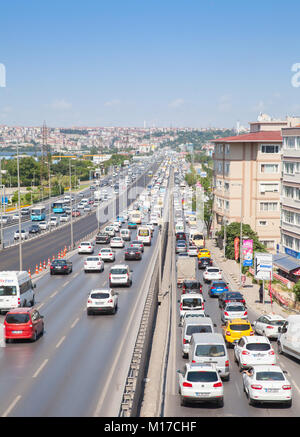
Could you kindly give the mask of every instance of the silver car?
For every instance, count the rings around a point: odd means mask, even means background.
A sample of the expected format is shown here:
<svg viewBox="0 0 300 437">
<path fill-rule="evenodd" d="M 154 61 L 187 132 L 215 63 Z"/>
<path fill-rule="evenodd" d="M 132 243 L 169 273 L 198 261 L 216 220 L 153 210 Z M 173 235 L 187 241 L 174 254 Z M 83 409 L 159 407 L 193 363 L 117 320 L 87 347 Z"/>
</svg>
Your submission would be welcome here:
<svg viewBox="0 0 300 437">
<path fill-rule="evenodd" d="M 230 302 L 226 304 L 225 305 L 223 309 L 222 307 L 221 314 L 221 320 L 224 325 L 228 320 L 237 319 L 247 319 L 248 315 L 247 311 L 245 307 L 242 303 L 236 302 Z"/>
</svg>

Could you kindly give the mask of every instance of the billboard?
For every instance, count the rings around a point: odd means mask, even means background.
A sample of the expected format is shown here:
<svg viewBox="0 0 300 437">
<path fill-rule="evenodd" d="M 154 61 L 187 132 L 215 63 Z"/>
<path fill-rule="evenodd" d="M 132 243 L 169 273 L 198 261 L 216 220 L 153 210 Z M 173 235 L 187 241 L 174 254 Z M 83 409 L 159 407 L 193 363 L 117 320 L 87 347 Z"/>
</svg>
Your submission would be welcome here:
<svg viewBox="0 0 300 437">
<path fill-rule="evenodd" d="M 243 240 L 242 250 L 243 256 L 243 266 L 252 266 L 253 264 L 253 240 L 251 239 L 245 239 L 247 240 Z"/>
</svg>

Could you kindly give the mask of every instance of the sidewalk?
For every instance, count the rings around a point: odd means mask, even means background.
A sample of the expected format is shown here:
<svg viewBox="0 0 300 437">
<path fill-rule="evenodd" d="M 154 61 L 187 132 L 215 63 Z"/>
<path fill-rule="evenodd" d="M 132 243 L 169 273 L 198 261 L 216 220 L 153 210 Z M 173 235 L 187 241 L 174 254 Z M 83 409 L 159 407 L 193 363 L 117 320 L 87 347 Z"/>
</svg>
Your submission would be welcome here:
<svg viewBox="0 0 300 437">
<path fill-rule="evenodd" d="M 252 280 L 247 275 L 244 287 L 240 287 L 240 265 L 234 260 L 224 260 L 223 251 L 218 248 L 215 243 L 215 240 L 207 240 L 206 247 L 211 251 L 212 257 L 215 263 L 223 272 L 224 279 L 228 282 L 232 291 L 240 291 L 243 295 L 246 301 L 247 306 L 259 315 L 274 313 L 286 317 L 291 314 L 295 314 L 295 312 L 279 305 L 277 302 L 272 299 L 272 303 L 268 292 L 265 288 L 264 303 L 259 302 L 259 284 L 252 284 Z"/>
</svg>

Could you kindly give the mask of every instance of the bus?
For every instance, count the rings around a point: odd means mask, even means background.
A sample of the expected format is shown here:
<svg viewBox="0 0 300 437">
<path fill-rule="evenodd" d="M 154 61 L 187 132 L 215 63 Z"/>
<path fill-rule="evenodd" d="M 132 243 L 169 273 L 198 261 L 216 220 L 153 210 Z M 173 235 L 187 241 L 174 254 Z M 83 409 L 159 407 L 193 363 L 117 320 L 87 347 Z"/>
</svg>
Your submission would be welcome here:
<svg viewBox="0 0 300 437">
<path fill-rule="evenodd" d="M 43 206 L 39 207 L 33 207 L 31 211 L 31 220 L 34 221 L 43 221 L 47 218 L 46 217 L 45 207 Z"/>
<path fill-rule="evenodd" d="M 142 227 L 138 227 L 137 234 L 137 240 L 142 242 L 145 245 L 151 245 L 151 231 L 150 227 L 144 226 L 140 226 Z"/>
<path fill-rule="evenodd" d="M 65 212 L 65 203 L 62 201 L 57 201 L 52 204 L 52 209 L 53 213 L 57 213 L 60 214 Z"/>
<path fill-rule="evenodd" d="M 129 221 L 133 222 L 137 224 L 141 224 L 142 219 L 142 215 L 141 211 L 137 210 L 135 210 L 130 213 Z"/>
</svg>

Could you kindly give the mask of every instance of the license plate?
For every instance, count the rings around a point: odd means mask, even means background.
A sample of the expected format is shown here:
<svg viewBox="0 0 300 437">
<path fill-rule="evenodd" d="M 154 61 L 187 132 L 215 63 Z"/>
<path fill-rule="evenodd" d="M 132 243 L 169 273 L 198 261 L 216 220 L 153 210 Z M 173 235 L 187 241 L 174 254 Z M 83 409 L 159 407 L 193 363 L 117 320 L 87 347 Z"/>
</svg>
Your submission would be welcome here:
<svg viewBox="0 0 300 437">
<path fill-rule="evenodd" d="M 100 305 L 105 303 L 105 301 L 96 301 L 95 304 Z"/>
<path fill-rule="evenodd" d="M 13 334 L 20 334 L 24 331 L 21 330 L 19 331 L 12 331 Z"/>
<path fill-rule="evenodd" d="M 195 395 L 199 397 L 203 396 L 207 396 L 210 394 L 207 392 L 195 392 Z"/>
<path fill-rule="evenodd" d="M 268 388 L 270 389 L 266 388 L 265 387 L 265 392 L 272 393 L 278 392 L 279 390 L 280 389 L 272 388 Z"/>
<path fill-rule="evenodd" d="M 261 358 L 265 356 L 262 354 L 255 354 L 252 356 L 259 358 Z"/>
</svg>

